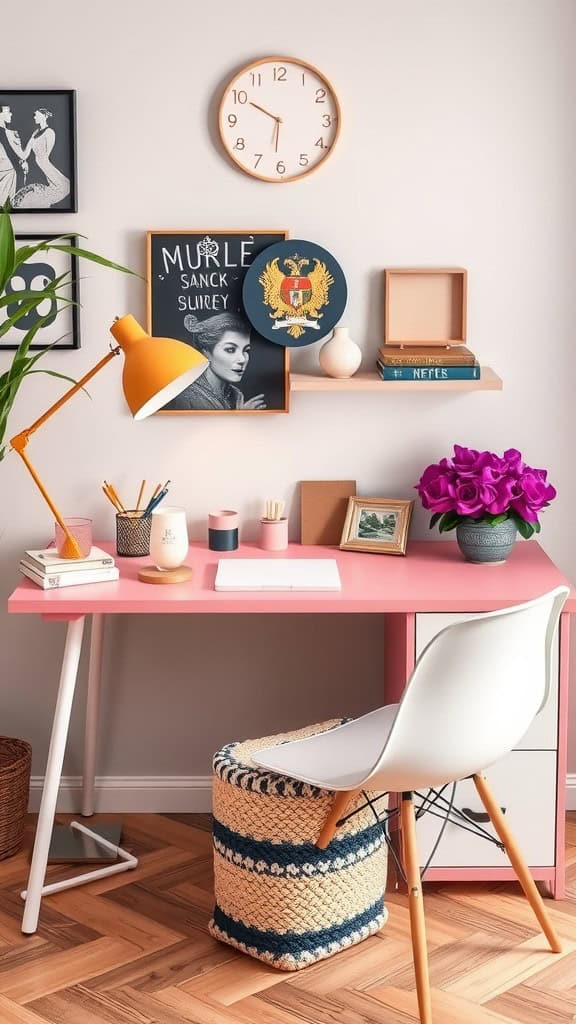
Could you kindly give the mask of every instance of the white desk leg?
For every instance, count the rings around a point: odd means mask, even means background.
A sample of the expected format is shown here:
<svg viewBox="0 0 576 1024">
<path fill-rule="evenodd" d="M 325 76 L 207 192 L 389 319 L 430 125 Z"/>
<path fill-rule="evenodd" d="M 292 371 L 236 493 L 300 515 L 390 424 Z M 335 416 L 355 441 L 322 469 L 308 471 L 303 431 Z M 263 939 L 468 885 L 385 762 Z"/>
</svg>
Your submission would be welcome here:
<svg viewBox="0 0 576 1024">
<path fill-rule="evenodd" d="M 68 623 L 59 687 L 54 716 L 43 791 L 29 876 L 27 892 L 22 924 L 22 933 L 33 934 L 37 928 L 40 906 L 60 781 L 81 650 L 84 624 L 84 616 Z"/>
<path fill-rule="evenodd" d="M 82 816 L 90 816 L 94 814 L 94 796 L 97 740 L 102 670 L 102 655 L 104 624 L 105 616 L 99 612 L 92 615 L 89 667 L 87 690 L 83 771 Z"/>
</svg>

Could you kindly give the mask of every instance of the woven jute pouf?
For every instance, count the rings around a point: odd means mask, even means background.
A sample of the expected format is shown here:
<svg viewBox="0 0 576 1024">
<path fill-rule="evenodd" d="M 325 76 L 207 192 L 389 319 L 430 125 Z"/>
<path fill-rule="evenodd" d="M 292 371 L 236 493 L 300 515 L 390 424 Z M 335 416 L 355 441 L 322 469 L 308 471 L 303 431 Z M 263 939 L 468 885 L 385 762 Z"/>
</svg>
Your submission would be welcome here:
<svg viewBox="0 0 576 1024">
<path fill-rule="evenodd" d="M 384 902 L 387 860 L 383 832 L 369 807 L 345 821 L 325 851 L 314 846 L 333 799 L 332 793 L 265 771 L 254 764 L 250 756 L 257 750 L 328 730 L 342 723 L 339 719 L 289 733 L 227 745 L 214 756 L 213 777 L 215 908 L 209 927 L 212 936 L 282 970 L 295 971 L 347 948 L 381 929 L 388 917 Z M 361 794 L 349 810 L 366 803 Z"/>
</svg>

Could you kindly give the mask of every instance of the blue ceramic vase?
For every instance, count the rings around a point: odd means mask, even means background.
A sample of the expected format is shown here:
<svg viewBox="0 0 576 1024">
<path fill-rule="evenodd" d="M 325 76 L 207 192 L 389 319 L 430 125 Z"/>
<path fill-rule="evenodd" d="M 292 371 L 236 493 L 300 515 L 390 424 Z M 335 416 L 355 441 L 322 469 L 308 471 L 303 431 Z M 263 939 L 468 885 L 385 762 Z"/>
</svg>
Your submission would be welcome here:
<svg viewBox="0 0 576 1024">
<path fill-rule="evenodd" d="M 458 524 L 456 528 L 457 542 L 466 560 L 474 563 L 487 564 L 501 564 L 507 559 L 514 545 L 516 537 L 516 525 L 512 519 L 508 519 L 495 526 L 482 522 L 476 522 L 472 520 Z"/>
</svg>

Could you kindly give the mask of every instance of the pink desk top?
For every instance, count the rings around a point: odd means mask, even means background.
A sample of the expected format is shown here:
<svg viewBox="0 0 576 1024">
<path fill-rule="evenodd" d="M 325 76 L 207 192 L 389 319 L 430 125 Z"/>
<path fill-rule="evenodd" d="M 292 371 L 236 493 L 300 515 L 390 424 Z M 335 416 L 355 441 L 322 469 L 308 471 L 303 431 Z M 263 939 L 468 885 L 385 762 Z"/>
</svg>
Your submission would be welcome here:
<svg viewBox="0 0 576 1024">
<path fill-rule="evenodd" d="M 522 602 L 567 582 L 536 541 L 518 541 L 508 561 L 502 566 L 471 565 L 464 561 L 454 542 L 428 541 L 409 543 L 407 556 L 391 556 L 342 551 L 337 548 L 290 545 L 288 551 L 272 555 L 253 545 L 242 545 L 236 552 L 224 553 L 210 551 L 204 543 L 192 543 L 187 561 L 194 569 L 194 578 L 188 583 L 163 586 L 140 583 L 137 578 L 138 567 L 150 563 L 150 558 L 136 559 L 117 558 L 121 576 L 120 581 L 44 591 L 23 577 L 7 602 L 10 613 L 32 613 L 62 618 L 94 613 L 307 613 L 388 613 L 460 611 L 485 611 Z M 218 559 L 239 557 L 336 558 L 342 583 L 342 592 L 330 593 L 259 592 L 225 593 L 213 590 Z M 576 612 L 576 594 L 573 590 L 565 611 Z M 102 547 L 114 553 L 114 544 L 101 542 Z"/>
</svg>

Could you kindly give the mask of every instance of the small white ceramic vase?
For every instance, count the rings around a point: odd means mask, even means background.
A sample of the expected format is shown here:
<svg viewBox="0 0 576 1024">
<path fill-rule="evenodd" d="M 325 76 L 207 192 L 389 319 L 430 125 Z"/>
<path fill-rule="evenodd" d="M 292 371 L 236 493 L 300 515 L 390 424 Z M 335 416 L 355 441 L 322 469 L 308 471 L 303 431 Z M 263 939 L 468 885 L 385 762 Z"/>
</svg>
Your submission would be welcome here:
<svg viewBox="0 0 576 1024">
<path fill-rule="evenodd" d="M 150 555 L 155 566 L 161 570 L 175 569 L 182 565 L 187 555 L 189 547 L 185 509 L 180 507 L 165 507 L 153 510 L 151 514 L 152 520 L 150 536 Z"/>
<path fill-rule="evenodd" d="M 319 355 L 320 368 L 329 376 L 336 378 L 348 378 L 354 375 L 360 366 L 362 355 L 360 347 L 350 338 L 348 327 L 336 327 L 331 339 L 322 346 Z"/>
</svg>

